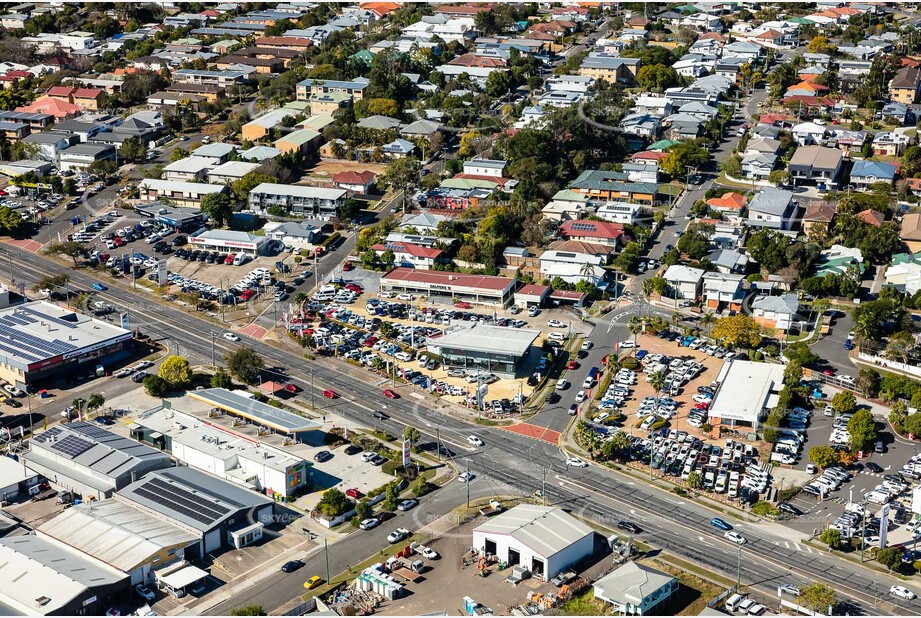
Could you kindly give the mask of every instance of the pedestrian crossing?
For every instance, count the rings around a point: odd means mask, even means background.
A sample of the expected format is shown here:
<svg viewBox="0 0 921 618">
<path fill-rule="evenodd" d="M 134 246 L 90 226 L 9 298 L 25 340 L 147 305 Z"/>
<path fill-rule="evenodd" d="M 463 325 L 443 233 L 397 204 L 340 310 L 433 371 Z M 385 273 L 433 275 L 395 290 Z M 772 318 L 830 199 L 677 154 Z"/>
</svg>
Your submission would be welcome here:
<svg viewBox="0 0 921 618">
<path fill-rule="evenodd" d="M 780 547 L 784 547 L 788 549 L 793 549 L 800 552 L 813 553 L 818 553 L 807 545 L 803 545 L 794 541 L 775 541 L 774 544 Z"/>
</svg>

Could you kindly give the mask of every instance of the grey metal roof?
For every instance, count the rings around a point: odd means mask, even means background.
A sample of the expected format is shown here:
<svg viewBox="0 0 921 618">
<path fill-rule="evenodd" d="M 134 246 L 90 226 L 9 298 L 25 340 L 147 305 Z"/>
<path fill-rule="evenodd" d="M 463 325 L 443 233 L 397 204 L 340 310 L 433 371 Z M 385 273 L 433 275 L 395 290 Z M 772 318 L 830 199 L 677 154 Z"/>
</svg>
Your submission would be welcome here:
<svg viewBox="0 0 921 618">
<path fill-rule="evenodd" d="M 677 578 L 650 567 L 631 561 L 619 567 L 609 574 L 594 582 L 595 594 L 609 601 L 621 604 L 640 605 L 643 601 L 661 588 L 672 584 Z"/>
<path fill-rule="evenodd" d="M 474 533 L 496 534 L 510 537 L 532 550 L 539 556 L 546 558 L 553 556 L 593 533 L 592 529 L 560 508 L 527 504 L 520 504 L 474 528 Z"/>
<path fill-rule="evenodd" d="M 312 430 L 319 428 L 320 424 L 286 410 L 274 407 L 234 391 L 221 388 L 214 388 L 195 391 L 190 391 L 189 396 L 236 415 L 247 418 L 259 424 L 288 433 Z"/>
<path fill-rule="evenodd" d="M 430 346 L 440 348 L 450 347 L 479 352 L 522 356 L 526 353 L 535 340 L 540 334 L 539 330 L 523 329 L 475 324 L 470 327 L 463 327 L 457 330 L 447 332 L 442 336 L 430 341 Z"/>
<path fill-rule="evenodd" d="M 40 527 L 41 533 L 57 539 L 78 550 L 120 570 L 128 572 L 146 563 L 163 551 L 188 545 L 198 541 L 200 536 L 137 508 L 130 504 L 111 499 L 80 504 L 66 510 Z"/>
<path fill-rule="evenodd" d="M 761 296 L 754 299 L 752 303 L 752 309 L 767 312 L 793 315 L 798 311 L 799 305 L 799 300 L 796 294 L 789 293 L 778 296 Z"/>
<path fill-rule="evenodd" d="M 117 493 L 117 499 L 135 503 L 199 531 L 207 532 L 228 518 L 243 512 L 272 503 L 270 499 L 204 472 L 188 467 L 178 467 L 151 473 Z"/>
<path fill-rule="evenodd" d="M 748 206 L 750 212 L 757 212 L 779 216 L 783 216 L 791 206 L 794 194 L 792 192 L 775 188 L 767 188 L 758 193 Z"/>
</svg>

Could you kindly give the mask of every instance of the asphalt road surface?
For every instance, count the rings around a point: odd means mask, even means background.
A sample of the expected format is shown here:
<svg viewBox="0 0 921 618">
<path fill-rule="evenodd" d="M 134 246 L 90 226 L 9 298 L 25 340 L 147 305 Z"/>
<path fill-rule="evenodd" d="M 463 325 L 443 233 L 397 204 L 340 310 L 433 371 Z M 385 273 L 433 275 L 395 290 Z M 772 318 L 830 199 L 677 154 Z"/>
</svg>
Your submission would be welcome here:
<svg viewBox="0 0 921 618">
<path fill-rule="evenodd" d="M 313 363 L 264 343 L 245 339 L 270 365 L 289 368 L 290 377 L 310 395 L 310 372 L 314 373 L 314 389 L 332 388 L 342 394 L 341 400 L 318 399 L 342 416 L 361 424 L 399 432 L 404 424 L 412 424 L 431 441 L 438 427 L 442 441 L 454 450 L 459 467 L 468 466 L 480 476 L 479 482 L 510 486 L 528 494 L 541 487 L 545 479 L 547 499 L 608 525 L 624 517 L 638 522 L 643 529 L 642 540 L 734 577 L 740 549 L 709 524 L 713 511 L 653 487 L 638 484 L 630 477 L 595 467 L 566 470 L 565 458 L 559 447 L 497 428 L 476 426 L 436 409 L 432 403 L 407 395 L 410 387 L 397 387 L 403 398 L 386 401 L 379 387 L 354 378 L 338 360 Z M 900 581 L 815 552 L 788 546 L 802 536 L 783 527 L 741 524 L 738 530 L 749 539 L 742 549 L 741 576 L 745 582 L 771 587 L 782 582 L 826 581 L 845 594 L 875 606 L 873 613 L 920 614 L 921 600 L 901 600 L 887 594 L 890 586 Z M 219 328 L 193 314 L 141 298 L 113 284 L 107 292 L 97 294 L 105 301 L 131 310 L 132 324 L 153 335 L 181 342 L 182 353 L 209 359 L 212 342 L 210 333 Z M 46 274 L 69 273 L 76 289 L 88 289 L 93 279 L 81 272 L 68 269 L 39 256 L 11 248 L 21 276 L 33 281 Z M 473 433 L 480 435 L 487 445 L 480 450 L 469 450 L 465 437 Z M 386 405 L 390 421 L 375 421 L 369 413 Z M 236 346 L 219 338 L 214 344 L 219 355 Z M 610 349 L 612 341 L 595 341 L 595 346 Z M 278 604 L 285 602 L 279 593 Z"/>
</svg>

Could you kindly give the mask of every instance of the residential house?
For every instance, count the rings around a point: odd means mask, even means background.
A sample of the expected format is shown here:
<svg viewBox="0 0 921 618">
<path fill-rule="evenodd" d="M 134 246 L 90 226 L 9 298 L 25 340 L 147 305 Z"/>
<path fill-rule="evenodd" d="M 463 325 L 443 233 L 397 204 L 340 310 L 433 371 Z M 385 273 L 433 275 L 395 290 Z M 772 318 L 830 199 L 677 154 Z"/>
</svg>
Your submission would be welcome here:
<svg viewBox="0 0 921 618">
<path fill-rule="evenodd" d="M 741 161 L 742 175 L 746 178 L 761 180 L 767 179 L 770 174 L 775 168 L 778 156 L 774 154 L 755 153 L 746 154 Z"/>
<path fill-rule="evenodd" d="M 200 158 L 209 159 L 215 166 L 226 162 L 229 158 L 231 153 L 239 148 L 235 144 L 219 143 L 213 143 L 200 146 L 190 153 L 191 156 Z"/>
<path fill-rule="evenodd" d="M 751 302 L 752 316 L 759 325 L 765 328 L 787 331 L 794 325 L 799 307 L 799 299 L 796 293 L 788 293 L 777 296 L 758 296 Z"/>
<path fill-rule="evenodd" d="M 400 229 L 403 230 L 409 229 L 414 231 L 419 234 L 436 234 L 439 224 L 445 221 L 451 221 L 452 217 L 424 212 L 417 214 L 408 214 L 404 216 L 400 223 Z"/>
<path fill-rule="evenodd" d="M 645 150 L 645 151 L 638 152 L 631 155 L 630 161 L 634 163 L 661 165 L 661 162 L 668 156 L 668 152 L 660 151 Z"/>
<path fill-rule="evenodd" d="M 338 188 L 360 194 L 368 194 L 376 179 L 376 173 L 369 171 L 356 171 L 348 170 L 336 174 L 332 178 L 333 182 Z"/>
<path fill-rule="evenodd" d="M 244 161 L 228 161 L 228 162 L 209 170 L 206 175 L 208 182 L 213 184 L 218 183 L 229 184 L 240 180 L 245 176 L 256 171 L 261 167 L 260 163 Z"/>
<path fill-rule="evenodd" d="M 910 253 L 916 253 L 921 252 L 921 213 L 906 213 L 902 218 L 899 238 Z"/>
<path fill-rule="evenodd" d="M 418 138 L 425 138 L 430 140 L 445 127 L 441 123 L 422 119 L 411 123 L 401 128 L 399 132 L 401 137 L 405 139 Z"/>
<path fill-rule="evenodd" d="M 866 209 L 856 214 L 857 218 L 866 223 L 875 227 L 880 227 L 885 220 L 885 215 L 878 211 L 870 209 Z"/>
<path fill-rule="evenodd" d="M 397 139 L 381 147 L 381 151 L 383 155 L 391 159 L 398 158 L 404 158 L 413 154 L 417 149 L 413 143 L 404 139 Z"/>
<path fill-rule="evenodd" d="M 819 235 L 823 235 L 827 233 L 837 211 L 837 202 L 821 201 L 812 201 L 806 209 L 803 219 L 803 230 L 808 236 Z"/>
<path fill-rule="evenodd" d="M 702 276 L 702 298 L 706 308 L 715 311 L 727 310 L 731 312 L 740 312 L 745 295 L 745 291 L 743 286 L 744 278 L 743 274 L 737 274 L 717 272 L 708 272 Z"/>
<path fill-rule="evenodd" d="M 242 130 L 242 136 L 244 140 L 256 141 L 268 136 L 271 130 L 281 126 L 285 118 L 297 116 L 300 112 L 297 110 L 289 108 L 280 108 L 268 112 L 243 125 Z"/>
<path fill-rule="evenodd" d="M 825 125 L 821 125 L 814 122 L 805 122 L 792 127 L 791 132 L 794 138 L 800 146 L 811 145 L 823 145 L 829 132 Z"/>
<path fill-rule="evenodd" d="M 734 192 L 728 192 L 721 196 L 712 198 L 705 202 L 712 210 L 717 210 L 720 214 L 732 217 L 741 217 L 744 211 L 745 206 L 748 200 L 744 195 Z"/>
<path fill-rule="evenodd" d="M 569 283 L 577 283 L 581 281 L 586 281 L 598 288 L 606 288 L 608 284 L 608 272 L 604 267 L 607 260 L 606 256 L 579 252 L 554 250 L 550 249 L 542 253 L 540 257 L 540 273 L 544 278 L 551 279 L 558 277 Z"/>
<path fill-rule="evenodd" d="M 84 111 L 80 106 L 46 96 L 39 98 L 27 105 L 16 107 L 14 111 L 32 114 L 46 114 L 52 116 L 58 121 L 74 118 L 79 115 Z"/>
<path fill-rule="evenodd" d="M 880 161 L 858 160 L 854 164 L 850 174 L 850 183 L 860 189 L 868 190 L 870 186 L 876 183 L 885 183 L 891 186 L 894 182 L 897 168 L 895 164 Z"/>
<path fill-rule="evenodd" d="M 170 163 L 163 168 L 161 177 L 165 180 L 171 181 L 192 182 L 204 180 L 210 170 L 217 166 L 212 160 L 201 157 L 187 157 Z"/>
<path fill-rule="evenodd" d="M 704 128 L 704 124 L 698 117 L 688 114 L 677 113 L 669 116 L 663 119 L 663 122 L 667 127 L 665 134 L 667 138 L 680 141 L 692 140 L 700 136 Z"/>
<path fill-rule="evenodd" d="M 730 249 L 717 249 L 708 255 L 707 258 L 716 271 L 724 274 L 735 273 L 744 273 L 747 267 L 749 260 L 746 254 L 736 250 Z"/>
<path fill-rule="evenodd" d="M 623 224 L 628 224 L 633 225 L 645 219 L 650 219 L 649 215 L 643 205 L 623 202 L 605 202 L 598 207 L 595 215 L 603 220 Z"/>
<path fill-rule="evenodd" d="M 828 145 L 839 149 L 845 152 L 853 154 L 862 152 L 865 143 L 870 134 L 862 131 L 839 130 L 834 132 L 828 141 Z"/>
<path fill-rule="evenodd" d="M 297 152 L 302 153 L 313 152 L 318 150 L 323 141 L 323 136 L 320 132 L 309 129 L 302 129 L 291 132 L 273 143 L 274 147 L 282 151 L 282 153 Z"/>
<path fill-rule="evenodd" d="M 661 95 L 644 95 L 637 96 L 634 102 L 633 112 L 649 114 L 658 118 L 661 118 L 671 114 L 673 110 L 673 106 L 671 100 Z"/>
<path fill-rule="evenodd" d="M 795 184 L 804 184 L 833 185 L 837 183 L 842 167 L 844 155 L 840 150 L 816 145 L 802 146 L 795 151 L 788 165 L 788 170 Z"/>
<path fill-rule="evenodd" d="M 616 250 L 624 235 L 624 228 L 623 224 L 601 221 L 579 220 L 570 220 L 563 223 L 559 229 L 560 235 L 567 240 L 577 240 L 606 246 L 612 251 Z"/>
<path fill-rule="evenodd" d="M 584 59 L 580 67 L 580 74 L 597 80 L 602 79 L 610 83 L 623 83 L 632 84 L 635 80 L 640 64 L 640 60 L 633 58 L 621 58 L 592 52 Z"/>
<path fill-rule="evenodd" d="M 622 164 L 621 168 L 623 173 L 627 174 L 627 180 L 631 182 L 655 184 L 659 182 L 659 167 L 658 163 L 641 163 L 629 162 Z"/>
<path fill-rule="evenodd" d="M 895 75 L 889 84 L 889 97 L 892 101 L 909 105 L 915 103 L 921 83 L 921 68 L 917 67 L 903 67 L 897 71 Z"/>
<path fill-rule="evenodd" d="M 79 137 L 74 134 L 50 131 L 52 132 L 45 132 L 33 133 L 22 139 L 23 143 L 37 147 L 34 157 L 47 161 L 53 162 L 57 160 L 57 156 L 59 152 L 79 142 Z"/>
<path fill-rule="evenodd" d="M 891 101 L 884 105 L 882 110 L 880 112 L 884 119 L 894 121 L 900 125 L 904 125 L 908 122 L 910 113 L 912 118 L 914 117 L 909 105 L 904 103 Z"/>
<path fill-rule="evenodd" d="M 705 271 L 700 269 L 678 264 L 669 266 L 663 276 L 669 287 L 667 294 L 669 298 L 679 298 L 687 300 L 694 301 L 701 295 L 701 283 Z"/>
<path fill-rule="evenodd" d="M 559 191 L 554 195 L 552 200 L 542 209 L 542 215 L 549 221 L 560 223 L 566 220 L 580 219 L 591 211 L 588 204 L 589 197 L 580 193 L 568 189 L 564 189 Z"/>
<path fill-rule="evenodd" d="M 795 97 L 818 97 L 823 96 L 829 91 L 828 87 L 808 81 L 803 81 L 788 88 L 784 94 L 784 99 Z"/>
<path fill-rule="evenodd" d="M 592 170 L 586 170 L 570 184 L 570 189 L 596 199 L 617 200 L 639 203 L 649 205 L 654 205 L 657 199 L 658 185 L 651 183 L 643 183 L 629 182 L 627 174 L 623 172 Z"/>
<path fill-rule="evenodd" d="M 305 79 L 297 83 L 296 88 L 296 101 L 308 101 L 312 95 L 336 92 L 350 95 L 354 101 L 361 100 L 369 84 L 368 80 L 363 78 L 357 78 L 351 81 Z"/>
<path fill-rule="evenodd" d="M 478 158 L 474 158 L 463 163 L 463 174 L 472 176 L 487 177 L 493 177 L 498 179 L 502 179 L 507 166 L 507 162 L 503 160 L 494 160 Z"/>
<path fill-rule="evenodd" d="M 886 286 L 893 287 L 899 291 L 912 295 L 916 294 L 921 288 L 921 254 L 902 253 L 893 255 L 890 263 L 885 272 L 885 278 Z"/>
<path fill-rule="evenodd" d="M 627 114 L 620 122 L 620 126 L 624 132 L 642 137 L 653 138 L 657 136 L 659 128 L 659 119 L 654 115 L 642 112 Z"/>
<path fill-rule="evenodd" d="M 94 163 L 102 161 L 115 161 L 116 157 L 116 151 L 114 147 L 110 145 L 102 144 L 80 143 L 71 146 L 58 152 L 58 168 L 62 171 L 87 171 Z"/>
<path fill-rule="evenodd" d="M 748 206 L 748 212 L 746 223 L 749 227 L 774 229 L 782 231 L 792 229 L 798 209 L 798 203 L 794 198 L 794 193 L 785 190 L 774 188 L 767 188 L 757 193 Z"/>
<path fill-rule="evenodd" d="M 905 150 L 910 142 L 911 137 L 903 133 L 886 131 L 875 134 L 873 138 L 872 151 L 872 156 L 883 156 L 898 157 L 903 155 Z"/>
<path fill-rule="evenodd" d="M 836 244 L 821 252 L 817 263 L 815 267 L 815 276 L 824 277 L 830 274 L 841 275 L 845 275 L 854 270 L 862 275 L 865 269 L 863 255 L 860 249 L 842 246 Z"/>
<path fill-rule="evenodd" d="M 76 88 L 72 94 L 71 102 L 88 111 L 96 111 L 101 107 L 101 103 L 104 94 L 102 90 L 95 88 Z"/>
<path fill-rule="evenodd" d="M 424 270 L 431 270 L 440 259 L 443 253 L 442 249 L 426 247 L 409 242 L 386 242 L 376 244 L 370 248 L 380 257 L 388 251 L 393 253 L 394 257 L 393 267 L 414 268 Z"/>
</svg>

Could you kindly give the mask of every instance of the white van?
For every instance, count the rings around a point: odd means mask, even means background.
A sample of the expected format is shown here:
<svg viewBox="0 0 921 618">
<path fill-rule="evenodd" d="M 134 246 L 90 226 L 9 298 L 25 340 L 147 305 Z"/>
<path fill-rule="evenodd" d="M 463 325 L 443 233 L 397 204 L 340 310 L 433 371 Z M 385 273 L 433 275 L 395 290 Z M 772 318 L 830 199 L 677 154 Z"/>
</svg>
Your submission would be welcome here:
<svg viewBox="0 0 921 618">
<path fill-rule="evenodd" d="M 402 351 L 394 354 L 394 358 L 401 361 L 407 362 L 412 360 L 412 355 L 407 352 Z"/>
<path fill-rule="evenodd" d="M 243 264 L 246 260 L 246 254 L 242 253 L 239 253 L 234 256 L 233 263 L 234 266 L 238 266 Z"/>
<path fill-rule="evenodd" d="M 731 612 L 735 612 L 738 606 L 745 598 L 743 595 L 737 593 L 732 595 L 731 595 L 724 605 L 726 609 Z"/>
</svg>

